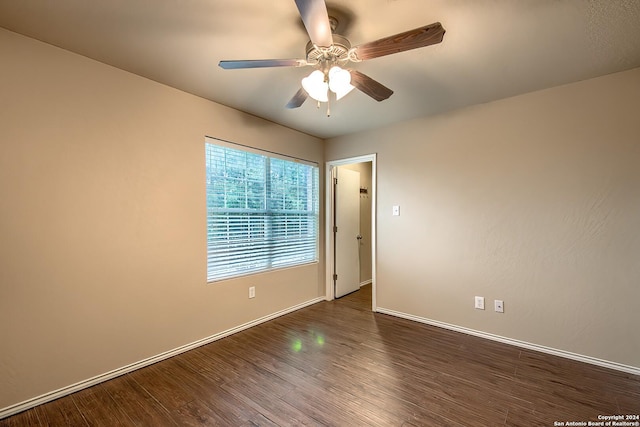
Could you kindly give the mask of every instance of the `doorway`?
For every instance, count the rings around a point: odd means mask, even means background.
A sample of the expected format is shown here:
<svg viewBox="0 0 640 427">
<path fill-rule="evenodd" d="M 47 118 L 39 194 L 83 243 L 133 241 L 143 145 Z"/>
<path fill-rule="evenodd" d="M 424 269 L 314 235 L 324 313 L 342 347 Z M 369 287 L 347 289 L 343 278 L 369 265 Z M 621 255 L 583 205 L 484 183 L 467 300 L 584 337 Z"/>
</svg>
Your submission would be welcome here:
<svg viewBox="0 0 640 427">
<path fill-rule="evenodd" d="M 376 312 L 376 240 L 375 236 L 376 224 L 375 210 L 376 202 L 376 154 L 361 156 L 326 162 L 326 189 L 325 193 L 326 201 L 325 229 L 326 233 L 325 245 L 326 251 L 326 300 L 332 300 L 341 295 L 336 293 L 336 271 L 340 271 L 340 267 L 344 268 L 344 262 L 349 263 L 351 269 L 356 262 L 358 286 L 371 285 L 366 287 L 371 289 L 372 310 Z M 349 171 L 359 172 L 360 180 L 357 197 L 359 206 L 358 212 L 360 227 L 356 235 L 345 238 L 336 238 L 336 225 L 339 233 L 340 227 L 336 223 L 336 211 L 341 208 L 336 203 L 336 192 L 340 191 L 339 184 L 336 190 L 335 178 L 340 175 L 340 170 L 347 170 L 348 175 L 352 175 Z M 354 262 L 352 247 L 357 237 L 357 244 L 356 260 Z M 340 254 L 346 255 L 341 258 Z"/>
</svg>

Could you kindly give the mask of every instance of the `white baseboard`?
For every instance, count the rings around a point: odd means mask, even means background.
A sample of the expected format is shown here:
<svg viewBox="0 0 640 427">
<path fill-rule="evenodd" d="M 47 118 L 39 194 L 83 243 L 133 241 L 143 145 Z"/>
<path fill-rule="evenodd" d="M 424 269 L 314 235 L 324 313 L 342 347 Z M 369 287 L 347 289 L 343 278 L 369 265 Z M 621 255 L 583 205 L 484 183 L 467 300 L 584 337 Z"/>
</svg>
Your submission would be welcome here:
<svg viewBox="0 0 640 427">
<path fill-rule="evenodd" d="M 5 408 L 0 409 L 0 420 L 7 417 L 76 392 L 133 371 L 142 368 L 215 341 L 249 328 L 292 312 L 325 300 L 323 296 L 296 305 L 238 326 L 185 345 L 176 348 L 145 359 L 82 381 L 44 394 L 10 406 Z"/>
<path fill-rule="evenodd" d="M 367 280 L 362 282 L 360 282 L 360 287 L 365 286 L 371 284 L 372 284 L 372 279 Z"/>
<path fill-rule="evenodd" d="M 640 375 L 640 367 L 636 367 L 596 358 L 540 345 L 514 339 L 488 333 L 467 328 L 421 317 L 388 309 L 377 307 L 376 311 L 380 313 L 402 318 L 450 330 L 467 334 L 524 348 L 570 359 L 595 365 L 628 373 L 636 375 Z"/>
</svg>

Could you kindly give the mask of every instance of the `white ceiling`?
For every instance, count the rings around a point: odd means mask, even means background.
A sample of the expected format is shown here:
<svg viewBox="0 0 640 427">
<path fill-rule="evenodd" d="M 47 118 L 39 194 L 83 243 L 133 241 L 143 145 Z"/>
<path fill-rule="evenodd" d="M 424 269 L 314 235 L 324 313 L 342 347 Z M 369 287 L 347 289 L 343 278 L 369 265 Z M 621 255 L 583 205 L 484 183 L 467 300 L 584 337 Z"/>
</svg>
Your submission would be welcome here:
<svg viewBox="0 0 640 427">
<path fill-rule="evenodd" d="M 640 0 L 331 0 L 327 4 L 344 16 L 340 25 L 349 24 L 342 33 L 356 45 L 439 21 L 447 31 L 441 44 L 358 63 L 353 66 L 396 92 L 380 104 L 357 90 L 332 105 L 330 118 L 309 99 L 298 109 L 289 110 L 283 107 L 300 87 L 300 79 L 311 72 L 310 67 L 233 70 L 223 70 L 216 64 L 224 59 L 304 58 L 307 37 L 293 0 L 0 0 L 0 26 L 231 107 L 322 138 L 334 137 L 416 117 L 429 115 L 633 68 L 640 67 Z"/>
</svg>

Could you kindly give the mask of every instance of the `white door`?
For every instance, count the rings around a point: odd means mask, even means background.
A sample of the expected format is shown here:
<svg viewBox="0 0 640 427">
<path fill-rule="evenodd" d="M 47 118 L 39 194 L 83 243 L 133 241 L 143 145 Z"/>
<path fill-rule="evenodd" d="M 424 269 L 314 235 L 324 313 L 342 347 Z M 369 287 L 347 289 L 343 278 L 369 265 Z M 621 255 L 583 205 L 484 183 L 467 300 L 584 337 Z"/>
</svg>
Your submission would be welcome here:
<svg viewBox="0 0 640 427">
<path fill-rule="evenodd" d="M 334 283 L 335 297 L 338 298 L 359 289 L 360 285 L 359 247 L 360 241 L 360 173 L 341 167 L 335 167 L 334 172 L 334 252 L 335 260 Z"/>
</svg>

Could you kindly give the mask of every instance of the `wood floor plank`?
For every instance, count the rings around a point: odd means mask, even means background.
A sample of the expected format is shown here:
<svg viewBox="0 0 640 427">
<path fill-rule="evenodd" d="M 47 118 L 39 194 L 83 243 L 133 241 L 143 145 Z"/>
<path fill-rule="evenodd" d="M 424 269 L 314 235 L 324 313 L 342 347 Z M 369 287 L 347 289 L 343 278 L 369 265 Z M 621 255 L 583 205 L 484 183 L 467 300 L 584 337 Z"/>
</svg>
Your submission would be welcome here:
<svg viewBox="0 0 640 427">
<path fill-rule="evenodd" d="M 26 411 L 0 421 L 0 426 L 5 427 L 37 427 L 46 426 L 40 422 L 38 415 L 38 411 L 34 410 L 29 410 L 31 411 Z"/>
<path fill-rule="evenodd" d="M 126 426 L 131 425 L 131 421 L 125 413 L 121 409 L 106 390 L 104 384 L 99 384 L 95 386 L 78 392 L 72 395 L 73 400 L 89 426 Z"/>
<path fill-rule="evenodd" d="M 368 411 L 364 411 L 357 397 L 346 393 L 336 393 L 332 390 L 316 389 L 309 390 L 300 388 L 283 398 L 286 402 L 320 423 L 329 426 L 373 425 L 377 426 L 400 425 L 396 419 L 396 422 L 380 423 L 379 418 L 372 422 L 373 415 Z"/>
<path fill-rule="evenodd" d="M 640 377 L 512 346 L 381 314 L 371 312 L 371 290 L 369 286 L 335 301 L 318 303 L 110 381 L 0 421 L 0 426 L 65 426 L 113 425 L 160 426 L 170 425 L 205 426 L 402 426 L 407 427 L 430 426 L 551 426 L 556 421 L 596 421 L 599 414 L 640 414 Z"/>
<path fill-rule="evenodd" d="M 35 408 L 35 410 L 40 421 L 43 426 L 88 426 L 88 425 L 83 415 L 79 410 L 74 402 L 72 396 L 58 399 Z"/>
<path fill-rule="evenodd" d="M 180 383 L 175 377 L 175 366 L 177 361 L 169 359 L 133 372 L 128 375 L 135 381 L 167 410 L 171 411 L 180 407 L 193 400 L 195 398 L 189 392 L 182 387 Z"/>
<path fill-rule="evenodd" d="M 283 426 L 323 426 L 323 425 L 281 399 L 281 397 L 276 397 L 267 392 L 246 387 L 242 384 L 226 384 L 222 387 L 244 404 L 256 410 L 261 417 L 276 425 Z"/>
<path fill-rule="evenodd" d="M 268 418 L 263 415 L 264 414 L 259 413 L 246 424 L 246 427 L 279 427 L 279 424 L 275 423 Z M 285 424 L 288 425 L 304 425 L 301 423 L 296 423 L 294 424 Z"/>
<path fill-rule="evenodd" d="M 142 426 L 166 426 L 175 424 L 168 412 L 159 402 L 127 374 L 104 383 L 104 388 L 118 406 L 128 417 L 131 421 L 131 425 Z"/>
<path fill-rule="evenodd" d="M 616 396 L 618 405 L 618 414 L 629 414 L 640 415 L 640 393 L 631 392 L 627 393 L 623 393 Z"/>
<path fill-rule="evenodd" d="M 196 399 L 183 405 L 172 412 L 171 415 L 175 422 L 181 426 L 211 426 L 238 425 L 242 423 L 242 420 L 238 420 L 234 417 L 231 417 L 227 414 L 221 414 L 204 403 Z"/>
<path fill-rule="evenodd" d="M 240 426 L 251 425 L 251 420 L 256 419 L 259 414 L 256 411 L 241 404 L 230 395 L 224 396 L 217 394 L 215 398 L 207 402 L 197 399 L 194 400 L 173 411 L 172 416 L 178 425 L 199 426 L 208 426 L 212 425 L 229 426 Z"/>
</svg>

